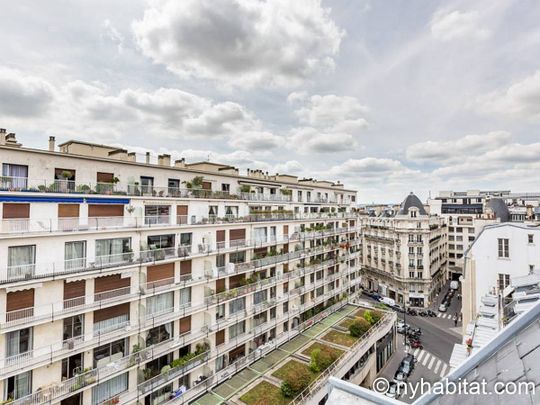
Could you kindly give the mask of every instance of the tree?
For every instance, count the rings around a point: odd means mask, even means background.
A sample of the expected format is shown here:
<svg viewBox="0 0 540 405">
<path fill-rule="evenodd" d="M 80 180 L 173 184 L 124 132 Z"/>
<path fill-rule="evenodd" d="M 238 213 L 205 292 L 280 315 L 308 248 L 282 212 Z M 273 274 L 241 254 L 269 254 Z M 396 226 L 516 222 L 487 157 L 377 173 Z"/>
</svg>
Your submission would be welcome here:
<svg viewBox="0 0 540 405">
<path fill-rule="evenodd" d="M 311 356 L 310 368 L 314 373 L 321 372 L 327 369 L 330 365 L 336 361 L 338 357 L 338 353 L 330 348 L 323 346 L 322 348 L 318 348 L 311 351 Z"/>
<path fill-rule="evenodd" d="M 357 338 L 360 337 L 368 331 L 371 326 L 370 322 L 367 320 L 363 318 L 356 318 L 354 322 L 349 326 L 349 331 L 351 335 L 352 336 Z"/>
</svg>

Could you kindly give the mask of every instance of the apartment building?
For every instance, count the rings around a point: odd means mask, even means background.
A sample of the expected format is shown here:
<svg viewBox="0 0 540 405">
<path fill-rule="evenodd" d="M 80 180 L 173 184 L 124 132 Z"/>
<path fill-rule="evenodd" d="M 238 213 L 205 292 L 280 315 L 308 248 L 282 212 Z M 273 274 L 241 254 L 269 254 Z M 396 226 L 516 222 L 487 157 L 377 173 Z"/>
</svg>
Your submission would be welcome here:
<svg viewBox="0 0 540 405">
<path fill-rule="evenodd" d="M 447 227 L 443 218 L 429 214 L 417 196 L 411 193 L 405 199 L 397 213 L 390 208 L 381 212 L 379 216 L 366 216 L 362 218 L 363 234 L 363 261 L 362 268 L 364 289 L 379 291 L 382 295 L 395 299 L 398 303 L 422 307 L 429 305 L 447 279 Z"/>
<path fill-rule="evenodd" d="M 359 288 L 362 253 L 360 226 L 355 212 L 356 193 L 342 184 L 250 170 L 243 176 L 236 167 L 209 162 L 187 163 L 182 159 L 172 162 L 170 155 L 160 155 L 155 165 L 148 154 L 142 162 L 128 150 L 73 140 L 58 146 L 51 137 L 47 151 L 23 147 L 12 134 L 0 129 L 0 219 L 0 384 L 2 399 L 18 405 L 50 403 L 68 405 L 143 403 L 149 405 L 164 403 L 174 396 L 176 403 L 191 402 L 265 353 L 296 335 L 322 311 L 328 315 L 340 309 Z M 409 232 L 423 237 L 412 242 L 428 251 L 441 244 L 429 240 L 435 229 L 423 229 L 432 221 L 410 217 L 410 222 L 419 225 Z M 422 258 L 425 269 L 442 268 L 442 257 L 435 265 Z M 420 273 L 421 283 L 437 275 L 437 271 Z M 422 254 L 416 247 L 415 253 L 419 259 Z M 384 332 L 392 331 L 392 321 Z"/>
<path fill-rule="evenodd" d="M 496 302 L 501 314 L 505 303 L 513 291 L 511 285 L 514 278 L 533 274 L 540 266 L 540 227 L 531 225 L 506 222 L 485 227 L 478 237 L 468 250 L 466 254 L 464 273 L 462 277 L 462 311 L 464 328 L 477 317 L 482 305 L 482 301 L 486 295 L 490 295 Z"/>
</svg>

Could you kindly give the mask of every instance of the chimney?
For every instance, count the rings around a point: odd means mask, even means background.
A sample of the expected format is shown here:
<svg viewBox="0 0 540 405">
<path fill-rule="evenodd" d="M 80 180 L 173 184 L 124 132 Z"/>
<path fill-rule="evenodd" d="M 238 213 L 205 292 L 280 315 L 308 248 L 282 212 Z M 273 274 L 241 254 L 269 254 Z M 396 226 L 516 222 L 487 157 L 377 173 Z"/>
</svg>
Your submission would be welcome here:
<svg viewBox="0 0 540 405">
<path fill-rule="evenodd" d="M 150 152 L 146 152 L 146 164 L 150 164 Z"/>
<path fill-rule="evenodd" d="M 131 162 L 136 162 L 136 154 L 135 152 L 131 152 L 127 154 L 127 157 L 128 155 L 127 160 Z"/>
<path fill-rule="evenodd" d="M 162 155 L 158 155 L 158 165 L 163 165 L 163 157 Z"/>
<path fill-rule="evenodd" d="M 5 145 L 6 129 L 2 128 L 0 128 L 0 145 Z"/>
<path fill-rule="evenodd" d="M 55 137 L 50 135 L 48 144 L 49 150 L 49 151 L 54 152 L 55 150 Z"/>
<path fill-rule="evenodd" d="M 175 161 L 175 165 L 173 166 L 178 167 L 185 167 L 185 158 L 181 158 L 181 159 Z"/>
<path fill-rule="evenodd" d="M 164 154 L 161 156 L 162 160 L 162 165 L 165 166 L 170 167 L 171 163 L 171 156 L 168 154 Z"/>
</svg>

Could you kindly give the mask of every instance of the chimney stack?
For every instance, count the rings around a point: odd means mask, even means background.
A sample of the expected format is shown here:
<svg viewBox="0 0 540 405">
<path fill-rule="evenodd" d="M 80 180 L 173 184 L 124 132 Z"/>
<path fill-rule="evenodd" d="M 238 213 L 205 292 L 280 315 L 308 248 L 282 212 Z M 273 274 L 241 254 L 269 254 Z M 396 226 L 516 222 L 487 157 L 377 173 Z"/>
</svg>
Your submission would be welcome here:
<svg viewBox="0 0 540 405">
<path fill-rule="evenodd" d="M 150 164 L 150 152 L 146 152 L 146 164 Z"/>
<path fill-rule="evenodd" d="M 0 128 L 0 145 L 5 145 L 6 129 L 2 128 Z"/>
<path fill-rule="evenodd" d="M 178 167 L 185 167 L 185 158 L 181 158 L 181 159 L 175 161 L 175 165 L 173 166 Z"/>
<path fill-rule="evenodd" d="M 127 157 L 128 155 L 127 160 L 131 162 L 136 162 L 136 154 L 135 152 L 131 152 L 127 154 Z"/>
<path fill-rule="evenodd" d="M 165 166 L 170 167 L 171 163 L 171 156 L 168 154 L 162 154 L 164 155 L 160 155 L 159 158 L 161 160 L 160 165 L 161 165 Z"/>
<path fill-rule="evenodd" d="M 55 137 L 50 135 L 48 144 L 49 150 L 49 151 L 54 152 L 55 150 Z"/>
</svg>

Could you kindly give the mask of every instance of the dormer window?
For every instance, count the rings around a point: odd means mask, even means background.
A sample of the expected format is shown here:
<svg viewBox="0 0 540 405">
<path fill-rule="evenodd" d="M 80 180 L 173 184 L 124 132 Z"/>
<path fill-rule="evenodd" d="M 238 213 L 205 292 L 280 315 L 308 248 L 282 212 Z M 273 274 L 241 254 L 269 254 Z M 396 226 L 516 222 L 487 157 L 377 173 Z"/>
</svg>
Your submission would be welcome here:
<svg viewBox="0 0 540 405">
<path fill-rule="evenodd" d="M 412 218 L 416 218 L 417 216 L 417 214 L 416 210 L 410 210 L 410 217 Z"/>
</svg>

